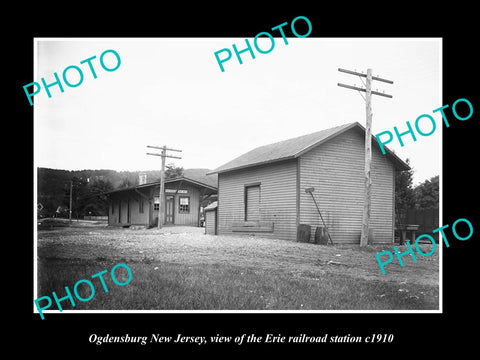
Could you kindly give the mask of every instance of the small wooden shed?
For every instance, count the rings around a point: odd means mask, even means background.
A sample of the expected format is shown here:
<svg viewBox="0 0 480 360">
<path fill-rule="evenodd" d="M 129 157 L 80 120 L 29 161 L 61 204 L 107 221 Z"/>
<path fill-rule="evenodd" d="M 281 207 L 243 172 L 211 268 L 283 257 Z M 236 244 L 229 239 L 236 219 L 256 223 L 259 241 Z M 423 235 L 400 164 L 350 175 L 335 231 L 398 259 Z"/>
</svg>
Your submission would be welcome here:
<svg viewBox="0 0 480 360">
<path fill-rule="evenodd" d="M 245 234 L 258 233 L 262 236 L 266 235 L 281 239 L 296 240 L 299 224 L 311 225 L 311 237 L 315 236 L 316 228 L 323 225 L 311 195 L 305 192 L 305 188 L 315 188 L 314 195 L 332 238 L 335 244 L 348 243 L 359 243 L 361 235 L 364 194 L 364 155 L 365 127 L 355 122 L 256 148 L 219 167 L 211 173 L 218 173 L 217 234 Z M 375 242 L 394 242 L 395 206 L 395 172 L 409 169 L 409 166 L 391 151 L 386 148 L 386 155 L 382 155 L 377 140 L 372 135 L 372 154 L 371 177 L 372 181 L 371 226 Z"/>
<path fill-rule="evenodd" d="M 204 208 L 205 224 L 205 234 L 216 235 L 217 235 L 217 201 L 210 203 L 207 207 Z"/>
</svg>

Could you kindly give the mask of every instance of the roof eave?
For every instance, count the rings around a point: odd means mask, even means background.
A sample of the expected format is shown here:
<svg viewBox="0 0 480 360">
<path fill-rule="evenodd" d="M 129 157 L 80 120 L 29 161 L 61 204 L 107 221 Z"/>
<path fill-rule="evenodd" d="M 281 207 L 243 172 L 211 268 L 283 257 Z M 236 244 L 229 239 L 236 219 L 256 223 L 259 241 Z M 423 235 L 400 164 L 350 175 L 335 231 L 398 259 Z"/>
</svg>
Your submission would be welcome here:
<svg viewBox="0 0 480 360">
<path fill-rule="evenodd" d="M 384 146 L 385 154 L 381 155 L 383 156 L 387 156 L 394 165 L 397 170 L 404 171 L 409 170 L 412 168 L 410 166 L 399 157 L 391 150 L 388 147 Z M 381 151 L 380 146 L 376 138 L 374 136 L 373 138 L 375 142 L 379 148 L 380 153 Z"/>
<path fill-rule="evenodd" d="M 214 191 L 218 191 L 218 188 L 198 181 L 185 177 L 179 177 L 177 178 L 165 180 L 165 184 L 174 182 L 179 181 L 186 181 L 196 185 L 204 187 Z M 155 181 L 157 182 L 145 183 L 147 184 L 138 185 L 126 188 L 112 190 L 108 192 L 102 193 L 103 194 L 109 194 L 124 191 L 129 191 L 137 189 L 142 188 L 153 186 L 158 186 L 160 185 L 160 181 Z"/>
<path fill-rule="evenodd" d="M 211 172 L 207 173 L 207 175 L 214 174 L 218 174 L 235 171 L 244 169 L 252 167 L 271 164 L 283 161 L 295 159 L 297 157 L 294 155 L 290 156 L 289 156 L 276 159 L 259 162 L 231 168 L 220 170 L 215 169 Z"/>
<path fill-rule="evenodd" d="M 306 153 L 310 151 L 314 148 L 334 138 L 355 127 L 357 127 L 364 132 L 367 130 L 358 122 L 354 122 L 333 133 L 327 137 L 308 146 L 294 154 L 290 156 L 285 157 L 266 161 L 249 164 L 241 166 L 237 166 L 232 168 L 222 169 L 218 170 L 216 169 L 206 174 L 208 175 L 213 174 L 218 174 L 225 173 L 257 166 L 270 164 L 278 162 L 297 158 Z M 394 164 L 395 168 L 401 171 L 408 170 L 410 169 L 409 165 L 407 164 L 394 153 L 388 147 L 384 147 L 386 154 L 385 154 Z M 379 146 L 378 142 L 375 136 L 371 135 L 378 147 Z"/>
<path fill-rule="evenodd" d="M 218 189 L 218 188 L 193 179 L 185 177 L 179 177 L 181 178 L 170 179 L 167 181 L 165 182 L 174 182 L 180 180 L 189 182 L 193 184 L 207 188 L 208 188 L 211 190 L 217 191 Z"/>
<path fill-rule="evenodd" d="M 400 171 L 406 171 L 411 169 L 411 167 L 397 156 L 392 152 L 389 153 L 391 154 L 387 155 L 391 158 L 391 160 L 394 164 L 396 169 Z"/>
<path fill-rule="evenodd" d="M 394 164 L 396 169 L 401 171 L 410 170 L 410 166 L 406 163 L 400 158 L 391 150 L 388 147 L 384 146 L 385 153 L 384 156 L 387 156 L 393 163 Z M 377 139 L 373 134 L 372 138 L 379 148 L 380 152 L 381 151 L 380 146 Z M 359 128 L 363 129 L 364 133 L 366 130 L 364 126 L 357 122 L 353 124 L 358 126 Z"/>
<path fill-rule="evenodd" d="M 314 148 L 342 134 L 346 131 L 347 131 L 356 126 L 362 126 L 357 122 L 355 122 L 350 124 L 342 129 L 335 132 L 321 140 L 318 141 L 313 144 L 310 145 L 298 152 L 294 155 L 295 158 L 299 157 L 304 154 L 310 151 Z"/>
</svg>

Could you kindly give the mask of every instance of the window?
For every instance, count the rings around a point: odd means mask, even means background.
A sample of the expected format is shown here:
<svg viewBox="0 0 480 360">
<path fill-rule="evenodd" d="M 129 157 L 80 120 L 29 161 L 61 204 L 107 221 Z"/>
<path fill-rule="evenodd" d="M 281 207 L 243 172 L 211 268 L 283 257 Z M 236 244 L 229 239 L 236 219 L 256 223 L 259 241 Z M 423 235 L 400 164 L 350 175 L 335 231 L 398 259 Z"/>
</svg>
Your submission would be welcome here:
<svg viewBox="0 0 480 360">
<path fill-rule="evenodd" d="M 180 196 L 179 199 L 179 213 L 188 213 L 190 212 L 190 208 L 189 207 L 190 203 L 189 201 L 190 197 L 184 196 Z"/>
<path fill-rule="evenodd" d="M 160 198 L 159 196 L 155 196 L 154 199 L 154 210 L 157 210 L 157 212 L 160 208 Z"/>
<path fill-rule="evenodd" d="M 144 213 L 144 202 L 142 197 L 139 197 L 139 213 Z"/>
</svg>

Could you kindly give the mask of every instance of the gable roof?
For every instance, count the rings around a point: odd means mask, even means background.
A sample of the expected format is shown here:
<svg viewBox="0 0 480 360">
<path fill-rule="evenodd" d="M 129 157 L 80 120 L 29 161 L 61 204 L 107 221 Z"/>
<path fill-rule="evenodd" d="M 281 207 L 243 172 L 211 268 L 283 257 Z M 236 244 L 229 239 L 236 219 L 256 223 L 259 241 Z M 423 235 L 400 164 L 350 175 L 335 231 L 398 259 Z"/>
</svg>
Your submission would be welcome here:
<svg viewBox="0 0 480 360">
<path fill-rule="evenodd" d="M 263 165 L 275 162 L 296 158 L 309 151 L 315 147 L 353 128 L 358 128 L 365 133 L 365 128 L 357 122 L 338 126 L 313 133 L 289 139 L 271 144 L 258 147 L 236 158 L 212 171 L 209 174 L 226 172 L 254 166 Z M 409 165 L 395 155 L 392 151 L 385 147 L 386 155 L 394 164 L 397 169 L 402 170 L 409 170 Z M 372 135 L 372 143 L 378 144 L 376 138 Z"/>
<path fill-rule="evenodd" d="M 191 184 L 206 188 L 214 192 L 217 192 L 217 186 L 210 184 L 206 184 L 200 181 L 192 179 L 183 176 L 172 179 L 165 180 L 165 184 L 173 183 L 181 181 L 183 182 L 187 182 Z M 124 191 L 128 191 L 130 190 L 144 188 L 154 186 L 159 186 L 161 181 L 156 181 L 154 182 L 146 183 L 141 185 L 137 185 L 119 189 L 112 190 L 107 192 L 101 194 L 109 194 Z"/>
<path fill-rule="evenodd" d="M 217 174 L 207 175 L 211 170 L 210 169 L 200 168 L 191 168 L 189 169 L 184 169 L 183 172 L 183 176 L 184 178 L 192 180 L 202 184 L 211 186 L 212 187 L 217 188 L 218 184 L 218 178 Z"/>
<path fill-rule="evenodd" d="M 215 201 L 213 202 L 204 208 L 204 211 L 209 211 L 217 209 L 218 205 L 218 201 Z"/>
</svg>

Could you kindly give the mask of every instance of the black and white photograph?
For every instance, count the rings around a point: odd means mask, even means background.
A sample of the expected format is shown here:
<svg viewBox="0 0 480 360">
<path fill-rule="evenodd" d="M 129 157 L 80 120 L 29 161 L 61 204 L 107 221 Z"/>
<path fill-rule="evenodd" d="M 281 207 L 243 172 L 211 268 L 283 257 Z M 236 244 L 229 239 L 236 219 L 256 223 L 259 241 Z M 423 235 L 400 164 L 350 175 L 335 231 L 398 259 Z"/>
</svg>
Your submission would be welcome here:
<svg viewBox="0 0 480 360">
<path fill-rule="evenodd" d="M 438 25 L 416 31 L 408 17 L 401 21 L 412 28 L 395 32 L 381 16 L 383 27 L 347 32 L 338 14 L 338 28 L 327 26 L 326 16 L 310 11 L 286 11 L 248 17 L 235 16 L 189 21 L 159 20 L 158 28 L 147 22 L 137 29 L 126 25 L 96 30 L 33 31 L 24 37 L 21 67 L 27 68 L 15 84 L 21 110 L 29 120 L 31 149 L 22 165 L 31 181 L 23 203 L 32 213 L 16 212 L 27 238 L 20 245 L 23 258 L 22 309 L 35 344 L 52 346 L 57 342 L 83 353 L 106 354 L 112 350 L 159 355 L 168 350 L 198 354 L 254 350 L 308 349 L 321 356 L 348 348 L 372 354 L 406 349 L 418 343 L 439 348 L 471 340 L 473 335 L 461 327 L 474 303 L 474 263 L 478 218 L 472 203 L 475 196 L 475 129 L 478 101 L 468 84 L 472 61 L 469 32 L 463 38 Z"/>
<path fill-rule="evenodd" d="M 35 94 L 37 189 L 37 297 L 86 277 L 89 282 L 77 285 L 80 298 L 61 302 L 62 311 L 239 311 L 441 311 L 440 258 L 437 251 L 439 222 L 441 151 L 441 114 L 431 112 L 441 104 L 442 39 L 347 39 L 271 38 L 265 36 L 254 43 L 239 38 L 205 39 L 36 39 L 37 75 L 44 79 L 51 94 Z M 118 263 L 125 263 L 132 271 L 132 282 L 107 294 L 91 276 Z M 226 48 L 233 53 L 231 43 L 247 50 L 225 63 L 223 73 L 213 52 Z M 55 70 L 63 75 L 58 84 L 53 84 Z M 54 301 L 42 314 L 58 310 Z M 76 84 L 83 80 L 77 87 L 60 86 L 62 81 Z M 275 48 L 269 54 L 259 54 L 258 49 Z M 423 232 L 433 236 L 416 241 Z"/>
</svg>

